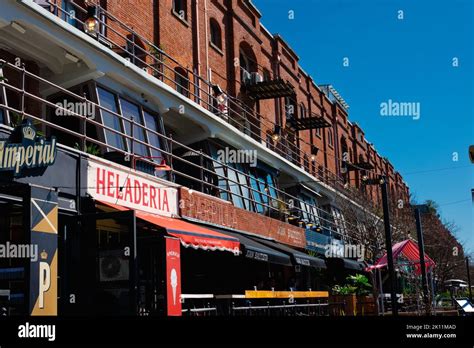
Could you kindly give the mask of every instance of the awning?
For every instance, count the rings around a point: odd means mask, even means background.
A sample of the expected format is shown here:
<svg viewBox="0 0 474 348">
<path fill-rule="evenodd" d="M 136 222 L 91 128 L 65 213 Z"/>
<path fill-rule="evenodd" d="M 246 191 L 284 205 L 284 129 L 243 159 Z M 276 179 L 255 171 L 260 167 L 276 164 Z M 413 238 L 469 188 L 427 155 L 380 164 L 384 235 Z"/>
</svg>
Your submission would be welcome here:
<svg viewBox="0 0 474 348">
<path fill-rule="evenodd" d="M 240 242 L 242 248 L 243 245 L 243 256 L 248 258 L 271 263 L 276 264 L 291 266 L 292 265 L 290 257 L 286 254 L 266 246 L 250 238 L 238 233 L 232 232 L 225 230 L 217 229 L 213 229 L 223 234 L 231 236 L 237 238 Z"/>
<path fill-rule="evenodd" d="M 195 249 L 213 250 L 230 251 L 228 252 L 239 253 L 240 251 L 240 244 L 238 239 L 194 224 L 192 224 L 180 219 L 165 217 L 159 215 L 143 212 L 139 210 L 135 210 L 136 217 L 140 219 L 166 229 L 169 234 L 180 239 L 181 243 L 184 247 L 191 247 Z M 105 202 L 99 201 L 100 203 L 118 210 L 123 211 L 130 210 L 129 208 Z"/>
<path fill-rule="evenodd" d="M 337 267 L 346 269 L 351 270 L 361 271 L 365 271 L 367 266 L 364 262 L 362 262 L 346 258 L 340 258 L 335 257 L 331 258 L 327 258 L 326 261 L 328 267 Z"/>
<path fill-rule="evenodd" d="M 415 274 L 421 274 L 420 257 L 418 246 L 411 240 L 407 240 L 403 241 L 396 244 L 392 247 L 393 260 L 397 260 L 399 256 L 403 255 L 407 259 L 409 263 L 413 264 L 415 268 Z M 388 263 L 387 258 L 387 253 L 377 261 L 375 265 L 368 267 L 367 270 L 369 270 L 386 267 Z M 430 272 L 435 266 L 435 262 L 425 253 L 425 264 L 427 272 Z"/>
<path fill-rule="evenodd" d="M 258 243 L 260 243 L 283 252 L 289 255 L 293 258 L 294 263 L 298 265 L 309 266 L 311 267 L 325 269 L 326 265 L 323 259 L 317 258 L 296 250 L 292 248 L 282 244 L 275 242 L 267 240 L 260 239 L 256 239 Z"/>
</svg>

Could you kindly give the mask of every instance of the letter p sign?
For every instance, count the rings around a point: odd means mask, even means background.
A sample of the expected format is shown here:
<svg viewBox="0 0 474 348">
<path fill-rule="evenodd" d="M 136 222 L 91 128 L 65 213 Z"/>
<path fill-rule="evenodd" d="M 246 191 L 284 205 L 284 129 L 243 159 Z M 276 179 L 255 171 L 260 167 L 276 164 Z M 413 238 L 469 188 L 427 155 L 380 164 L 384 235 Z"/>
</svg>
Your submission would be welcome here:
<svg viewBox="0 0 474 348">
<path fill-rule="evenodd" d="M 51 283 L 51 278 L 50 273 L 51 273 L 49 264 L 46 262 L 40 262 L 39 269 L 39 308 L 42 309 L 44 308 L 44 293 L 48 291 L 50 287 Z"/>
</svg>

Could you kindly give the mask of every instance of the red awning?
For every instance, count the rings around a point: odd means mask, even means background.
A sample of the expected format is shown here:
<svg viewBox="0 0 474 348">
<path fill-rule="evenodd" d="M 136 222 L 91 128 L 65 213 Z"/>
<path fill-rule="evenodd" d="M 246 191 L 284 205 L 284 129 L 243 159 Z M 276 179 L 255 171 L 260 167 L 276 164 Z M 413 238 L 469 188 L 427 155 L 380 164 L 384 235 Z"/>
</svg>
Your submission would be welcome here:
<svg viewBox="0 0 474 348">
<path fill-rule="evenodd" d="M 397 260 L 400 255 L 403 255 L 410 263 L 414 264 L 415 268 L 415 272 L 418 276 L 421 272 L 420 263 L 420 258 L 418 246 L 411 240 L 405 240 L 394 245 L 392 248 L 393 259 Z M 378 260 L 375 265 L 368 267 L 367 270 L 382 268 L 387 266 L 387 256 L 386 254 Z M 425 262 L 426 268 L 429 273 L 435 265 L 435 262 L 425 253 Z"/>
<path fill-rule="evenodd" d="M 185 221 L 180 219 L 172 218 L 135 210 L 136 217 L 152 224 L 166 229 L 169 234 L 180 239 L 182 245 L 186 247 L 191 247 L 195 249 L 200 248 L 206 250 L 218 250 L 236 253 L 240 253 L 240 243 L 238 239 Z M 99 201 L 103 205 L 109 206 L 117 210 L 123 211 L 130 210 L 129 208 L 105 202 Z"/>
</svg>

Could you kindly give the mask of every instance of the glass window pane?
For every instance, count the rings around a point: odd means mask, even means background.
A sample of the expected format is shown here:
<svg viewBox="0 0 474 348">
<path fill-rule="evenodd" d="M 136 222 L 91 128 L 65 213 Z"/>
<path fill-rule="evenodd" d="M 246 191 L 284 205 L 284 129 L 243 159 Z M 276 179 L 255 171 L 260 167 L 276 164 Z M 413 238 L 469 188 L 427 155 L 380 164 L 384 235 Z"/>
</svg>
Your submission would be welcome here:
<svg viewBox="0 0 474 348">
<path fill-rule="evenodd" d="M 240 208 L 245 208 L 243 200 L 239 195 L 241 195 L 239 186 L 238 181 L 236 172 L 232 169 L 227 167 L 230 190 L 232 193 L 232 200 L 234 205 Z"/>
<path fill-rule="evenodd" d="M 271 174 L 267 174 L 266 179 L 267 183 L 269 187 L 269 194 L 270 194 L 272 198 L 277 199 L 278 197 L 277 192 L 275 188 L 275 183 L 272 175 Z"/>
<path fill-rule="evenodd" d="M 258 182 L 253 173 L 253 172 L 250 173 L 251 177 L 250 180 L 251 186 L 253 190 L 252 195 L 254 199 L 257 203 L 261 203 L 264 202 L 262 196 L 260 187 Z M 260 204 L 256 205 L 257 210 L 260 214 L 264 212 L 264 206 Z"/>
<path fill-rule="evenodd" d="M 97 88 L 98 92 L 99 104 L 103 107 L 113 112 L 118 113 L 117 105 L 116 103 L 115 96 L 111 93 L 101 88 Z M 102 119 L 104 124 L 105 125 L 118 131 L 123 132 L 121 121 L 118 116 L 104 110 L 101 110 Z M 124 138 L 118 134 L 108 130 L 105 130 L 106 141 L 108 145 L 110 145 L 122 150 L 125 150 L 125 145 Z"/>
<path fill-rule="evenodd" d="M 253 204 L 251 200 L 249 199 L 251 198 L 250 191 L 248 187 L 248 183 L 247 178 L 244 174 L 238 172 L 238 177 L 240 185 L 241 183 L 241 187 L 242 195 L 246 198 L 244 201 L 247 210 L 254 211 Z M 241 165 L 237 165 L 237 169 L 242 172 L 245 172 L 243 166 Z"/>
<path fill-rule="evenodd" d="M 229 193 L 224 190 L 228 190 L 227 179 L 226 180 L 225 174 L 224 167 L 217 162 L 214 162 L 214 169 L 218 177 L 218 186 L 220 190 L 220 198 L 229 201 Z"/>
<path fill-rule="evenodd" d="M 133 116 L 134 123 L 140 124 L 134 126 L 133 137 L 141 141 L 146 142 L 145 131 L 142 127 L 138 126 L 143 124 L 141 116 L 138 106 L 125 100 L 121 98 L 120 101 L 122 110 L 122 114 L 125 118 L 131 120 Z M 149 156 L 146 146 L 135 141 L 133 145 L 134 153 L 138 154 L 142 156 Z M 127 135 L 131 135 L 131 123 L 126 121 L 125 122 L 125 129 Z M 131 149 L 130 141 L 126 141 L 129 146 L 129 149 Z"/>
<path fill-rule="evenodd" d="M 158 124 L 157 117 L 145 111 L 144 110 L 145 124 L 147 129 L 150 129 L 161 134 L 161 130 Z M 157 148 L 161 148 L 161 140 L 159 136 L 149 131 L 148 132 L 148 138 L 151 145 Z M 159 162 L 161 161 L 161 157 L 162 155 L 161 151 L 156 150 L 151 148 L 151 157 L 158 157 L 153 159 L 154 161 Z"/>
</svg>

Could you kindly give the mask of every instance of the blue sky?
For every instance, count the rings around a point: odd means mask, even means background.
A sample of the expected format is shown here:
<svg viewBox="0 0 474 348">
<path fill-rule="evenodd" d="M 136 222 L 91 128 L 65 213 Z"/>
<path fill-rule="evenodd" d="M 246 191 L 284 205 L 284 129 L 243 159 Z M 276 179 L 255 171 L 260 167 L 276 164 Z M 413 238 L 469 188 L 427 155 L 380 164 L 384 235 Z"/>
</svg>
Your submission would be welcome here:
<svg viewBox="0 0 474 348">
<path fill-rule="evenodd" d="M 252 0 L 262 14 L 262 22 L 270 32 L 281 34 L 300 57 L 300 65 L 319 84 L 332 83 L 349 105 L 349 119 L 360 124 L 365 131 L 367 140 L 372 142 L 381 155 L 389 158 L 408 184 L 412 193 L 419 202 L 432 199 L 439 204 L 442 217 L 456 223 L 460 229 L 456 236 L 474 252 L 473 213 L 471 190 L 474 186 L 474 165 L 470 165 L 467 152 L 470 144 L 474 144 L 474 86 L 473 63 L 474 1 L 470 0 L 276 0 Z M 389 101 L 420 103 L 420 117 L 417 121 L 410 117 L 384 117 L 380 115 L 380 103 Z M 349 67 L 342 66 L 344 57 L 349 58 Z M 453 67 L 453 57 L 458 57 L 459 67 Z M 397 18 L 399 9 L 403 11 L 403 21 Z M 289 11 L 293 11 L 294 19 L 289 19 Z M 458 152 L 458 161 L 453 161 L 455 152 Z"/>
</svg>

